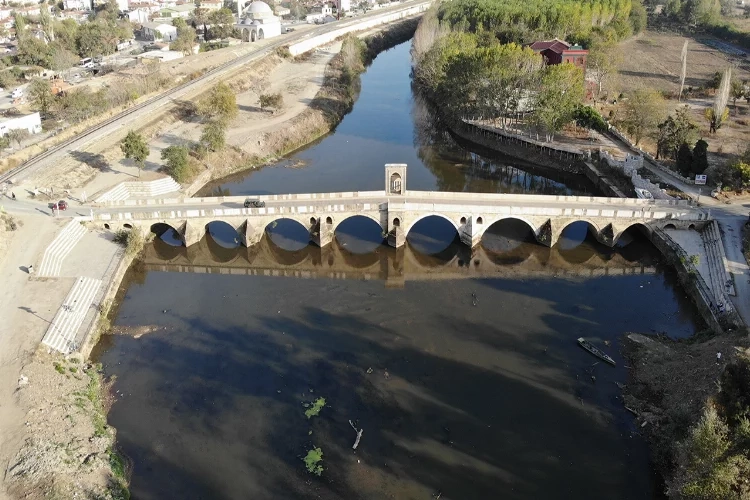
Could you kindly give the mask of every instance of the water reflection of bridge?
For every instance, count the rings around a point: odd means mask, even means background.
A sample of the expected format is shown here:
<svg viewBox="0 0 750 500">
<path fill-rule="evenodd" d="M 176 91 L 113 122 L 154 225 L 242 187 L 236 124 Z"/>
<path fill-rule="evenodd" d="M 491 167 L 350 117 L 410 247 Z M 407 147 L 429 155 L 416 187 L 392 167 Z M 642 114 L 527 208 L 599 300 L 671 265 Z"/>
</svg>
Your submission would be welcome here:
<svg viewBox="0 0 750 500">
<path fill-rule="evenodd" d="M 564 275 L 586 277 L 631 274 L 655 274 L 655 267 L 642 264 L 641 259 L 629 260 L 626 251 L 602 251 L 585 244 L 567 251 L 524 242 L 511 251 L 496 253 L 479 246 L 472 249 L 454 244 L 439 255 L 425 255 L 415 250 L 408 244 L 398 250 L 381 244 L 374 252 L 362 254 L 352 253 L 336 240 L 324 248 L 309 245 L 298 251 L 285 250 L 277 246 L 266 236 L 254 247 L 223 248 L 207 236 L 191 247 L 171 246 L 158 240 L 146 248 L 144 262 L 146 270 L 155 271 L 277 276 L 366 280 L 382 280 L 396 286 L 407 280 L 433 280 L 490 277 L 519 277 Z"/>
</svg>

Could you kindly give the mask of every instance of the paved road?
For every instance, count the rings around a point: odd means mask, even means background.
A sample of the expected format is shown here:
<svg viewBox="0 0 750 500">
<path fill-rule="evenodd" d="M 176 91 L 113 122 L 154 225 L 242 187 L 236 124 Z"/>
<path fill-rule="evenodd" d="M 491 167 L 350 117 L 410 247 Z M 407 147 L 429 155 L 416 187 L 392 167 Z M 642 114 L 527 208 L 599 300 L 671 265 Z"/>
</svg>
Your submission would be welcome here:
<svg viewBox="0 0 750 500">
<path fill-rule="evenodd" d="M 226 65 L 210 71 L 206 74 L 178 88 L 165 91 L 160 97 L 150 100 L 147 105 L 126 110 L 102 125 L 95 126 L 80 134 L 74 139 L 60 145 L 34 159 L 30 160 L 20 167 L 4 174 L 0 175 L 0 183 L 10 179 L 17 181 L 46 166 L 59 163 L 65 156 L 117 131 L 149 114 L 153 114 L 161 108 L 212 83 L 243 66 L 273 52 L 279 47 L 295 43 L 316 36 L 362 22 L 370 18 L 423 4 L 429 4 L 432 0 L 412 0 L 390 8 L 373 11 L 358 17 L 326 24 L 314 29 L 286 34 L 248 54 L 239 57 Z"/>
</svg>

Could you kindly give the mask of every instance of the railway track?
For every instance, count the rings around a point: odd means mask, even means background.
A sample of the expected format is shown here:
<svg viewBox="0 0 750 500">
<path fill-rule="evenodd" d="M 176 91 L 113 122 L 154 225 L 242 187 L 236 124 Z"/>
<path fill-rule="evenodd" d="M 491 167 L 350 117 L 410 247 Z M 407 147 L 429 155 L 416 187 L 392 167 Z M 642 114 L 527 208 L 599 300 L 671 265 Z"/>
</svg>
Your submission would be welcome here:
<svg viewBox="0 0 750 500">
<path fill-rule="evenodd" d="M 23 173 L 28 173 L 31 168 L 40 166 L 49 158 L 64 150 L 72 151 L 78 149 L 72 145 L 79 143 L 79 147 L 88 144 L 86 140 L 99 131 L 131 115 L 136 114 L 151 106 L 161 103 L 166 104 L 174 96 L 182 91 L 200 87 L 208 83 L 219 74 L 236 66 L 241 66 L 257 58 L 262 57 L 281 46 L 289 43 L 289 38 L 285 38 L 281 41 L 275 42 L 260 50 L 230 61 L 210 70 L 197 79 L 186 82 L 125 110 L 110 118 L 91 127 L 82 133 L 51 148 L 16 167 L 0 175 L 0 183 L 4 183 Z"/>
<path fill-rule="evenodd" d="M 196 79 L 183 83 L 143 102 L 125 110 L 112 117 L 93 126 L 76 136 L 50 148 L 20 165 L 0 175 L 0 185 L 12 180 L 17 181 L 19 175 L 27 175 L 45 165 L 47 161 L 62 152 L 66 154 L 76 150 L 99 138 L 96 134 L 129 116 L 143 112 L 151 107 L 155 109 L 167 104 L 180 93 L 199 88 L 209 83 L 223 73 L 239 67 L 271 53 L 280 47 L 360 22 L 370 16 L 364 16 L 353 21 L 332 23 L 320 28 L 291 35 L 284 35 L 277 41 L 271 43 L 261 49 L 229 61 L 208 71 Z M 409 6 L 420 2 L 418 2 L 408 2 Z M 383 12 L 376 12 L 377 16 Z"/>
</svg>

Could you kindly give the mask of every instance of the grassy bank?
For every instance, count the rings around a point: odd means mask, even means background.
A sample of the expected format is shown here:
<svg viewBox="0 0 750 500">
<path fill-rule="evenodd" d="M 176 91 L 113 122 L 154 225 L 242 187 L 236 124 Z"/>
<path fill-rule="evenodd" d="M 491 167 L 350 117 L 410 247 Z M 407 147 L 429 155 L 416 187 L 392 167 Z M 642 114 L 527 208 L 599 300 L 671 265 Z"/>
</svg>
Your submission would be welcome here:
<svg viewBox="0 0 750 500">
<path fill-rule="evenodd" d="M 101 366 L 86 363 L 80 355 L 63 356 L 58 354 L 50 354 L 40 348 L 30 363 L 24 366 L 17 394 L 23 406 L 31 409 L 25 417 L 26 438 L 20 450 L 10 464 L 6 476 L 10 494 L 15 498 L 41 499 L 46 498 L 89 498 L 119 500 L 129 499 L 127 471 L 124 460 L 115 448 L 115 430 L 107 424 L 106 413 L 110 402 L 109 391 L 101 373 Z"/>
</svg>

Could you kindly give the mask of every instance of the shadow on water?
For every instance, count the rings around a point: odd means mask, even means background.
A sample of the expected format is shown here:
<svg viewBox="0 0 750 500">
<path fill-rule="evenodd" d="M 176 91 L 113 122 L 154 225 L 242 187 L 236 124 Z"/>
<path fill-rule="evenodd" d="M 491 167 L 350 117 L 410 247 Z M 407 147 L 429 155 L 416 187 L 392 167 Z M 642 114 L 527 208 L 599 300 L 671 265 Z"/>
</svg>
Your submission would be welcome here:
<svg viewBox="0 0 750 500">
<path fill-rule="evenodd" d="M 625 370 L 617 346 L 622 328 L 647 329 L 652 316 L 678 310 L 671 290 L 650 289 L 651 297 L 624 299 L 623 307 L 612 311 L 608 301 L 620 300 L 621 290 L 643 282 L 643 275 L 576 281 L 545 279 L 511 280 L 491 279 L 409 283 L 405 289 L 386 290 L 374 283 L 321 280 L 288 281 L 267 277 L 151 273 L 143 286 L 128 293 L 116 324 L 154 324 L 155 332 L 138 339 L 125 335 L 104 338 L 98 355 L 107 373 L 117 375 L 116 388 L 127 395 L 113 406 L 109 420 L 118 430 L 119 443 L 136 464 L 132 485 L 134 498 L 429 498 L 440 493 L 442 498 L 617 498 L 650 497 L 646 445 L 631 437 L 632 425 L 617 400 L 616 380 L 624 380 Z M 611 340 L 610 352 L 618 362 L 618 367 L 593 366 L 596 361 L 574 345 L 576 336 Z M 325 471 L 321 479 L 306 474 L 301 458 L 313 445 L 323 448 Z M 328 404 L 317 418 L 305 419 L 303 403 L 324 396 Z M 359 449 L 351 450 L 354 436 L 349 420 L 365 431 Z M 680 328 L 692 333 L 692 323 L 686 320 Z M 472 306 L 472 292 L 480 299 Z"/>
</svg>

